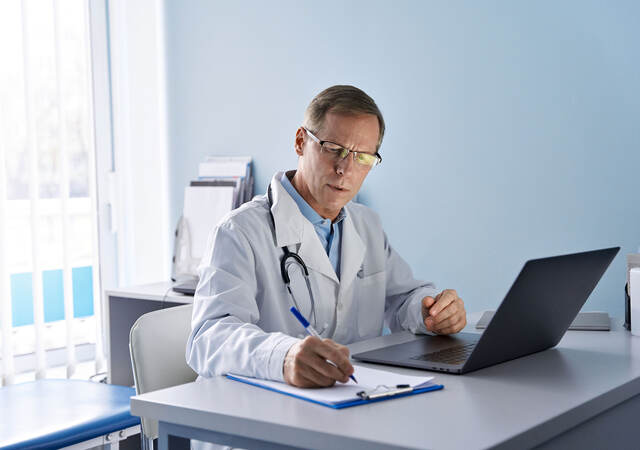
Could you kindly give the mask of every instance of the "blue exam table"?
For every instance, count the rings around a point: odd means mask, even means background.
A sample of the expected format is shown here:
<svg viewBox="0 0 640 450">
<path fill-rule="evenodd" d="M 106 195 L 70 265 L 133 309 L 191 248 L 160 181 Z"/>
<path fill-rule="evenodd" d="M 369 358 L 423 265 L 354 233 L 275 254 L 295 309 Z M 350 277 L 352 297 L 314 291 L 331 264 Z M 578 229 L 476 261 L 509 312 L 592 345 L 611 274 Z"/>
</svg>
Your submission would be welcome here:
<svg viewBox="0 0 640 450">
<path fill-rule="evenodd" d="M 80 380 L 56 379 L 44 379 L 0 388 L 0 449 L 56 449 L 71 446 L 75 449 L 107 444 L 111 444 L 112 448 L 118 448 L 118 441 L 139 432 L 140 419 L 130 415 L 130 397 L 135 395 L 135 389 L 125 386 L 111 385 Z M 87 445 L 75 445 L 83 442 Z"/>
</svg>

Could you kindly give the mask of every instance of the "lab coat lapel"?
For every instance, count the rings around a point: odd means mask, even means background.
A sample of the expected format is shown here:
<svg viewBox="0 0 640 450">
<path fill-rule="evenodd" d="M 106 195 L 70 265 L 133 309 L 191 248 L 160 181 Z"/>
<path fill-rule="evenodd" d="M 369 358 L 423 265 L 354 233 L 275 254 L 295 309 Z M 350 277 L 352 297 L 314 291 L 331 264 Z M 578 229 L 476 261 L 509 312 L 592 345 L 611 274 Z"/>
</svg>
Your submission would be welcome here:
<svg viewBox="0 0 640 450">
<path fill-rule="evenodd" d="M 275 230 L 276 246 L 282 247 L 301 243 L 303 237 L 304 219 L 297 206 L 294 201 L 281 184 L 280 179 L 283 172 L 278 172 L 274 176 L 271 182 L 272 203 L 271 210 L 275 224 Z"/>
<path fill-rule="evenodd" d="M 340 279 L 340 292 L 346 292 L 355 278 L 363 263 L 366 251 L 366 247 L 361 238 L 348 212 L 343 220 L 342 232 L 341 255 L 340 270 L 341 274 Z"/>
<path fill-rule="evenodd" d="M 273 205 L 271 209 L 275 221 L 276 237 L 276 245 L 280 247 L 301 244 L 297 252 L 307 267 L 323 274 L 335 282 L 340 283 L 327 254 L 320 241 L 312 224 L 303 216 L 295 202 L 281 184 L 282 171 L 273 176 L 271 184 L 273 199 Z"/>
</svg>

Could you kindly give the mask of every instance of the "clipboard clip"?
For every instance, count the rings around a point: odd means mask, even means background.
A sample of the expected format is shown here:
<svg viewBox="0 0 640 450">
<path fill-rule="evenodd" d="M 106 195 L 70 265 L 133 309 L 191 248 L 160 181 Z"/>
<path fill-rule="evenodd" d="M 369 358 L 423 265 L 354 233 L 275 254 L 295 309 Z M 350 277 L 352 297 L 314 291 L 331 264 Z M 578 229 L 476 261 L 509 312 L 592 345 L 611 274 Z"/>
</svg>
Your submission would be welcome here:
<svg viewBox="0 0 640 450">
<path fill-rule="evenodd" d="M 390 387 L 385 385 L 378 385 L 375 389 L 368 391 L 361 391 L 356 394 L 360 399 L 365 400 L 372 400 L 380 398 L 389 397 L 405 393 L 409 393 L 413 391 L 413 389 L 410 385 L 406 384 L 399 384 L 394 387 Z"/>
</svg>

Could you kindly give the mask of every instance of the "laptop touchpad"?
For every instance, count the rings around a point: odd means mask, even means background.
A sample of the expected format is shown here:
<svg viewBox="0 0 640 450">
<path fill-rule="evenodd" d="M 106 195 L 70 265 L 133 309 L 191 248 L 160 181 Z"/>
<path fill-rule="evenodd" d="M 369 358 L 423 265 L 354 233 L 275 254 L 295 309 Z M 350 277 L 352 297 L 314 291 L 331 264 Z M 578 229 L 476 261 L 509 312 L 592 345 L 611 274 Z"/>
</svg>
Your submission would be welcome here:
<svg viewBox="0 0 640 450">
<path fill-rule="evenodd" d="M 470 343 L 477 342 L 481 334 L 465 333 L 457 333 L 459 334 L 444 336 L 423 336 L 416 340 L 394 346 L 385 348 L 387 355 L 395 355 L 393 359 L 404 359 L 426 354 L 446 349 L 452 347 L 456 347 Z"/>
</svg>

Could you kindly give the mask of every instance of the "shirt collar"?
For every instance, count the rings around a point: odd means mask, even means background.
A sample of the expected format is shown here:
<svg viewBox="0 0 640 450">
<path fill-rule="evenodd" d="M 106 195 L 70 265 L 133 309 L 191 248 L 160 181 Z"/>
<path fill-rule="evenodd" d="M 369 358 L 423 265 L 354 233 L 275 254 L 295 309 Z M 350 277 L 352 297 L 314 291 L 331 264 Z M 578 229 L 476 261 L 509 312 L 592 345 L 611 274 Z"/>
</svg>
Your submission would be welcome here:
<svg viewBox="0 0 640 450">
<path fill-rule="evenodd" d="M 282 185 L 296 203 L 302 214 L 302 215 L 314 225 L 321 225 L 324 220 L 307 202 L 298 192 L 292 184 L 287 174 L 296 171 L 292 171 L 283 173 L 280 181 Z M 334 222 L 335 223 L 339 223 L 345 218 L 346 214 L 345 209 L 342 207 Z"/>
</svg>

